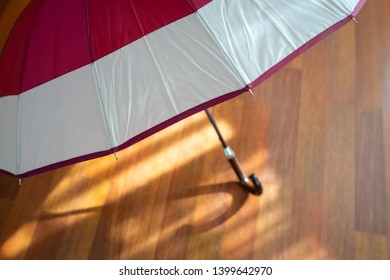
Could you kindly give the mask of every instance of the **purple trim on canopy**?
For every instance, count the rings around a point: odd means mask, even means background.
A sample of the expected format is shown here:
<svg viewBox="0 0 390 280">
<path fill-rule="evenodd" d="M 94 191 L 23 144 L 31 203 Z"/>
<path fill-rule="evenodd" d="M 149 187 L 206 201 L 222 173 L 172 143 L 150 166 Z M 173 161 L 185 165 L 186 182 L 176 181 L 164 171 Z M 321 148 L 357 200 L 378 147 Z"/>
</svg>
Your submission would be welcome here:
<svg viewBox="0 0 390 280">
<path fill-rule="evenodd" d="M 125 143 L 111 149 L 77 157 L 67 160 L 59 162 L 46 166 L 33 170 L 27 172 L 22 174 L 16 175 L 6 171 L 3 173 L 11 174 L 19 178 L 23 178 L 35 175 L 62 167 L 105 156 L 124 149 L 174 124 L 188 117 L 206 109 L 233 98 L 248 90 L 246 86 L 245 88 L 229 93 L 204 103 L 190 109 L 147 130 L 125 142 Z"/>
<path fill-rule="evenodd" d="M 355 9 L 352 13 L 351 15 L 354 17 L 355 16 L 359 13 L 364 4 L 365 4 L 366 0 L 360 0 Z"/>
<path fill-rule="evenodd" d="M 23 178 L 39 174 L 48 171 L 69 165 L 104 156 L 126 148 L 156 133 L 161 130 L 170 126 L 179 121 L 208 108 L 231 99 L 252 88 L 260 84 L 287 64 L 292 60 L 304 52 L 315 44 L 346 24 L 360 11 L 366 0 L 361 0 L 351 15 L 335 24 L 313 38 L 271 68 L 247 86 L 241 89 L 224 95 L 194 107 L 146 131 L 132 138 L 120 146 L 108 150 L 81 156 L 49 165 L 21 174 L 16 175 L 0 169 L 1 173 L 10 174 L 19 178 Z"/>
<path fill-rule="evenodd" d="M 297 49 L 265 72 L 259 77 L 248 85 L 249 88 L 253 88 L 260 84 L 272 75 L 279 71 L 283 67 L 301 54 L 306 51 L 314 45 L 324 39 L 331 34 L 349 22 L 360 10 L 364 4 L 366 0 L 361 0 L 351 15 L 335 24 L 317 35 Z"/>
</svg>

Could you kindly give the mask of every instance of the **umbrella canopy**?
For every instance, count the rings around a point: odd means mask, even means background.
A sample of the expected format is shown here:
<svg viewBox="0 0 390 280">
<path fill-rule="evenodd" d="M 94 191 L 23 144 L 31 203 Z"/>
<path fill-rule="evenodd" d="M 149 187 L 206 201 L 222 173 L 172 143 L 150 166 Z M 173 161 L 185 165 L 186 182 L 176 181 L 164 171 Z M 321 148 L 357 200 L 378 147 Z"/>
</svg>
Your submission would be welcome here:
<svg viewBox="0 0 390 280">
<path fill-rule="evenodd" d="M 32 175 L 51 169 L 118 151 L 192 114 L 233 97 L 257 85 L 305 50 L 352 19 L 364 4 L 364 0 L 208 0 L 111 0 L 34 0 L 30 1 L 9 1 L 3 4 L 0 22 L 0 170 L 21 177 Z"/>
</svg>

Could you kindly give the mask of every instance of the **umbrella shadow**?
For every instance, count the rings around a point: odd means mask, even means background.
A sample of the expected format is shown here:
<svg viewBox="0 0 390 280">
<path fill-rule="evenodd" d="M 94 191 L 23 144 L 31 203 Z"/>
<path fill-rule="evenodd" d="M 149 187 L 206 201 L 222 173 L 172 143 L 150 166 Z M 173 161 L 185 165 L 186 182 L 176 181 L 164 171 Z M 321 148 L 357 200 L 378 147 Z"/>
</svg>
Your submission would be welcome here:
<svg viewBox="0 0 390 280">
<path fill-rule="evenodd" d="M 186 259 L 190 244 L 192 238 L 207 232 L 216 230 L 238 214 L 250 196 L 238 183 L 232 182 L 202 185 L 202 181 L 197 170 L 204 166 L 213 166 L 213 169 L 233 174 L 229 166 L 222 157 L 213 164 L 205 164 L 206 157 L 214 158 L 210 153 L 220 153 L 219 147 L 215 147 L 207 154 L 201 154 L 196 158 L 177 167 L 173 170 L 128 190 L 126 185 L 119 185 L 111 189 L 108 199 L 103 206 L 72 210 L 59 213 L 42 212 L 38 213 L 38 226 L 34 233 L 33 241 L 27 251 L 21 254 L 25 259 L 69 259 L 74 258 L 70 250 L 62 247 L 70 246 L 77 247 L 81 241 L 76 239 L 77 232 L 83 232 L 83 227 L 87 224 L 92 224 L 94 219 L 99 219 L 96 229 L 83 239 L 92 239 L 88 254 L 78 258 L 101 259 Z M 115 180 L 116 176 L 126 172 L 134 162 L 127 154 L 109 172 L 97 170 L 93 175 L 100 179 L 107 173 L 106 180 Z M 45 188 L 37 199 L 36 205 L 43 202 L 57 184 L 69 175 L 67 171 L 72 171 L 69 167 L 60 172 L 41 176 L 48 176 L 52 183 L 50 187 Z M 64 195 L 61 200 L 66 201 L 85 192 L 94 187 L 93 183 L 82 185 L 79 181 L 84 180 L 81 176 L 71 183 L 80 187 Z M 253 211 L 247 221 L 242 221 L 227 230 L 232 231 L 239 231 L 240 223 L 245 222 L 250 228 L 254 226 L 253 220 L 257 217 L 259 210 L 254 204 Z M 173 142 L 181 141 L 180 136 L 190 133 L 208 123 L 204 122 L 184 129 L 174 137 Z M 192 218 L 197 208 L 215 209 L 200 217 Z M 161 151 L 169 147 L 168 140 L 151 143 Z M 220 200 L 221 196 L 225 202 L 222 207 L 216 208 L 214 204 Z M 149 216 L 157 213 L 159 218 L 153 225 Z M 245 158 L 249 152 L 244 149 L 239 152 L 241 158 Z M 148 147 L 141 150 L 146 152 L 145 159 L 150 154 Z M 230 142 L 234 144 L 240 137 L 233 137 Z M 161 182 L 170 182 L 161 189 Z M 237 246 L 246 241 L 237 240 Z M 251 137 L 247 136 L 248 143 L 252 143 Z M 98 218 L 92 217 L 97 213 Z M 164 215 L 157 212 L 164 211 Z M 13 233 L 9 232 L 8 237 Z"/>
<path fill-rule="evenodd" d="M 176 195 L 170 200 L 174 202 L 178 200 L 191 199 L 195 199 L 201 196 L 208 195 L 212 196 L 220 193 L 231 195 L 232 200 L 229 206 L 221 213 L 216 217 L 211 220 L 198 222 L 194 224 L 186 224 L 185 227 L 190 227 L 198 233 L 204 232 L 212 229 L 222 224 L 234 216 L 241 208 L 245 203 L 250 195 L 249 192 L 243 190 L 239 192 L 239 196 L 237 190 L 241 187 L 239 183 L 235 182 L 229 182 L 223 183 L 190 188 L 187 195 L 182 194 Z M 100 210 L 103 206 L 91 207 L 58 213 L 43 212 L 39 220 L 47 220 L 61 218 L 76 215 L 96 212 Z M 137 194 L 131 194 L 132 196 Z M 107 205 L 109 208 L 110 204 Z"/>
<path fill-rule="evenodd" d="M 2 174 L 0 171 L 0 229 L 2 228 L 2 224 L 3 224 L 11 208 L 12 204 L 16 197 L 20 189 L 15 182 L 14 178 L 11 176 L 6 174 Z"/>
<path fill-rule="evenodd" d="M 62 242 L 66 243 L 70 235 L 83 229 L 83 225 L 91 223 L 96 213 L 100 218 L 96 230 L 89 238 L 92 242 L 90 255 L 81 258 L 100 259 L 113 259 L 128 258 L 145 259 L 159 257 L 153 253 L 158 248 L 162 248 L 171 243 L 178 233 L 190 230 L 192 235 L 211 230 L 225 222 L 237 213 L 248 197 L 248 193 L 241 189 L 239 184 L 232 182 L 206 185 L 202 186 L 200 177 L 194 176 L 183 176 L 180 174 L 190 174 L 195 172 L 197 166 L 202 166 L 208 155 L 202 154 L 196 159 L 186 163 L 175 169 L 175 173 L 169 172 L 129 191 L 125 185 L 112 189 L 115 199 L 108 199 L 104 205 L 56 213 L 46 212 L 42 209 L 42 204 L 50 194 L 72 168 L 67 167 L 58 172 L 46 173 L 32 178 L 32 183 L 43 176 L 51 182 L 50 186 L 40 188 L 38 193 L 27 186 L 20 193 L 22 197 L 28 197 L 34 193 L 34 202 L 26 207 L 36 209 L 23 214 L 23 224 L 37 221 L 37 226 L 33 233 L 32 240 L 28 248 L 11 258 L 42 259 L 63 259 L 74 258 L 67 255 L 66 249 L 56 251 L 55 248 Z M 165 237 L 146 242 L 145 246 L 138 246 L 135 251 L 131 249 L 132 245 L 141 240 L 135 241 L 130 238 L 117 239 L 113 240 L 112 231 L 107 224 L 121 232 L 129 232 L 128 221 L 132 221 L 134 228 L 138 226 L 149 215 L 148 211 L 152 208 L 143 209 L 144 201 L 149 201 L 149 197 L 154 197 L 153 208 L 158 210 L 165 207 L 172 210 L 184 201 L 192 205 L 200 198 L 206 196 L 213 197 L 216 193 L 231 197 L 230 205 L 221 213 L 211 220 L 199 221 L 194 224 L 190 223 L 186 217 L 192 216 L 193 207 L 184 207 L 181 213 L 171 216 L 169 211 L 169 217 L 161 216 L 159 231 L 165 232 Z M 19 223 L 2 232 L 2 246 L 23 226 Z M 63 198 L 66 201 L 80 195 L 94 185 L 88 184 L 66 194 Z M 128 168 L 131 162 L 127 162 L 116 166 L 111 173 L 113 179 Z M 169 182 L 173 176 L 177 176 L 176 180 L 162 189 L 158 187 L 161 180 Z M 81 186 L 78 181 L 83 180 L 82 175 L 71 182 Z M 118 250 L 112 254 L 109 247 L 113 244 Z M 225 164 L 223 160 L 221 166 L 217 163 L 216 170 L 220 169 Z M 154 234 L 146 232 L 145 240 Z M 159 196 L 160 192 L 166 192 L 165 196 Z M 79 241 L 71 240 L 75 244 Z M 106 247 L 98 244 L 106 244 Z M 175 228 L 174 232 L 169 230 Z M 118 215 L 118 211 L 123 213 Z M 66 228 L 62 224 L 66 224 Z"/>
<path fill-rule="evenodd" d="M 226 183 L 214 184 L 203 186 L 197 187 L 193 187 L 189 189 L 187 194 L 184 195 L 180 194 L 174 197 L 173 196 L 173 201 L 191 198 L 192 199 L 197 198 L 208 195 L 213 196 L 217 194 L 222 194 L 231 196 L 231 201 L 228 207 L 224 207 L 223 211 L 216 216 L 211 219 L 204 219 L 205 221 L 200 220 L 193 223 L 182 226 L 191 228 L 191 231 L 198 233 L 202 233 L 213 229 L 221 225 L 226 222 L 231 218 L 243 207 L 247 200 L 250 194 L 244 190 L 240 190 L 241 186 L 238 182 L 228 182 Z M 212 208 L 211 205 L 204 205 L 204 207 L 208 208 Z"/>
<path fill-rule="evenodd" d="M 57 250 L 51 249 L 67 243 L 71 244 L 62 246 L 79 246 L 80 240 L 76 240 L 77 232 L 83 232 L 83 226 L 95 223 L 93 219 L 98 220 L 96 230 L 88 232 L 89 236 L 80 238 L 91 243 L 88 254 L 76 258 L 103 259 L 184 259 L 192 237 L 211 231 L 215 232 L 221 226 L 238 214 L 250 196 L 239 184 L 231 181 L 223 183 L 202 185 L 203 181 L 196 170 L 200 170 L 205 166 L 212 166 L 215 171 L 228 173 L 228 178 L 234 178 L 234 174 L 227 163 L 221 155 L 218 140 L 215 138 L 216 146 L 210 150 L 162 174 L 134 187 L 129 187 L 121 183 L 110 189 L 106 202 L 101 206 L 58 213 L 42 212 L 38 213 L 38 225 L 31 243 L 22 257 L 29 259 L 51 258 L 56 259 L 75 258 L 67 249 L 60 248 Z M 78 186 L 60 197 L 65 202 L 90 190 L 94 185 L 94 180 L 112 180 L 128 171 L 137 162 L 127 153 L 118 163 L 108 167 L 110 171 L 96 170 L 89 184 L 82 184 L 83 176 L 79 176 L 70 183 Z M 162 151 L 183 140 L 183 136 L 195 133 L 205 126 L 210 127 L 205 116 L 202 121 L 185 127 L 173 135 L 169 141 L 152 141 L 150 145 L 141 146 L 140 153 L 145 153 L 141 161 L 147 159 L 154 148 Z M 67 167 L 59 172 L 50 173 L 51 187 L 47 187 L 37 199 L 43 203 L 54 187 L 70 176 L 71 167 Z M 247 145 L 253 145 L 255 149 L 263 147 L 262 141 L 255 137 L 248 136 L 244 138 Z M 259 210 L 254 202 L 253 212 L 248 223 L 251 228 Z M 239 151 L 241 159 L 248 155 L 246 148 Z M 241 137 L 234 137 L 228 141 L 233 144 L 239 142 Z M 194 217 L 194 213 L 204 212 L 208 214 Z M 221 200 L 223 204 L 220 208 L 214 206 Z M 14 232 L 8 231 L 5 241 Z M 155 215 L 157 219 L 153 222 L 149 217 Z M 52 227 L 52 225 L 67 224 L 63 225 Z"/>
<path fill-rule="evenodd" d="M 101 212 L 101 218 L 92 242 L 91 250 L 88 259 L 185 259 L 189 239 L 208 231 L 211 231 L 222 225 L 234 216 L 246 202 L 249 194 L 240 188 L 239 184 L 232 182 L 189 188 L 187 194 L 177 194 L 178 186 L 172 186 L 173 192 L 170 196 L 167 207 L 173 209 L 182 202 L 192 204 L 204 196 L 227 195 L 231 197 L 230 204 L 221 211 L 209 211 L 213 218 L 204 217 L 192 222 L 185 218 L 193 210 L 191 206 L 179 215 L 172 218 L 168 211 L 169 218 L 164 218 L 159 229 L 159 238 L 153 239 L 153 232 L 146 232 L 140 241 L 140 235 L 133 238 L 113 238 L 113 233 L 117 230 L 126 236 L 126 232 L 142 224 L 148 214 L 148 209 L 129 209 L 125 215 L 111 216 L 119 209 L 126 211 L 125 206 L 143 196 L 142 188 L 123 197 L 118 201 L 99 207 L 94 207 L 58 213 L 43 212 L 38 221 L 44 225 L 37 231 L 38 235 L 48 226 L 63 221 L 71 221 L 79 215 Z M 57 247 L 62 235 L 66 237 L 66 232 L 79 231 L 84 225 L 89 223 L 88 218 L 85 220 L 79 220 L 66 229 L 62 229 L 58 232 L 52 231 L 50 235 L 32 244 L 25 255 L 25 259 L 67 259 L 68 257 L 60 254 L 52 256 L 44 249 L 52 246 Z M 163 199 L 156 201 L 155 207 L 159 208 L 164 203 Z M 211 209 L 214 201 L 210 201 L 202 206 Z M 112 247 L 117 249 L 113 254 Z M 114 218 L 115 223 L 111 224 Z M 112 231 L 110 227 L 116 230 Z"/>
</svg>

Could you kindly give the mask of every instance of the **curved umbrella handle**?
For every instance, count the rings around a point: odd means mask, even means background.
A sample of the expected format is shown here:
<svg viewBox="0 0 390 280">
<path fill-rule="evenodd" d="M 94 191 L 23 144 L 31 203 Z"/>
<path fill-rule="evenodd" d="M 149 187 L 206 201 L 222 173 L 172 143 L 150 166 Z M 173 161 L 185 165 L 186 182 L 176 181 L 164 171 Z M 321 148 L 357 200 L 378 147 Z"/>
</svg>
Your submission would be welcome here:
<svg viewBox="0 0 390 280">
<path fill-rule="evenodd" d="M 214 118 L 208 110 L 205 110 L 206 113 L 217 134 L 222 145 L 224 149 L 224 153 L 237 176 L 242 187 L 247 191 L 255 195 L 262 195 L 263 191 L 262 185 L 256 174 L 252 174 L 248 177 L 244 172 L 235 156 L 234 152 L 226 143 L 215 122 Z"/>
<path fill-rule="evenodd" d="M 263 188 L 261 183 L 256 174 L 254 173 L 248 176 L 244 173 L 239 163 L 230 147 L 228 147 L 224 149 L 228 149 L 231 151 L 232 155 L 229 157 L 225 154 L 228 158 L 229 162 L 236 174 L 242 187 L 247 191 L 253 194 L 258 196 L 262 194 L 263 192 Z"/>
<path fill-rule="evenodd" d="M 253 194 L 256 195 L 261 195 L 263 192 L 263 188 L 261 183 L 256 174 L 255 175 L 254 173 L 249 176 L 250 182 L 253 184 L 248 184 L 243 188 L 248 188 L 247 190 Z"/>
</svg>

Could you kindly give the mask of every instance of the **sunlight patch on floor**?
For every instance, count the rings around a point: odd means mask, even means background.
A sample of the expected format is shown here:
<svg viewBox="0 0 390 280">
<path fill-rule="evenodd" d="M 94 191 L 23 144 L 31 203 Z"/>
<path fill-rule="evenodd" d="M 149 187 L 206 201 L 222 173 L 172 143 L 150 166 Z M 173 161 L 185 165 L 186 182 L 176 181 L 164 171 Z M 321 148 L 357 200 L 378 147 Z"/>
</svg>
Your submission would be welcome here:
<svg viewBox="0 0 390 280">
<path fill-rule="evenodd" d="M 29 222 L 22 225 L 3 245 L 0 250 L 0 257 L 6 259 L 14 259 L 19 257 L 22 258 L 21 254 L 27 250 L 30 245 L 32 239 L 34 234 L 35 229 L 37 225 L 37 222 Z"/>
<path fill-rule="evenodd" d="M 127 176 L 131 177 L 132 181 L 132 186 L 141 187 L 162 176 L 189 163 L 193 160 L 209 152 L 214 149 L 219 148 L 220 144 L 215 136 L 215 132 L 211 130 L 209 126 L 205 126 L 182 138 L 176 143 L 142 160 L 122 171 L 127 173 Z M 226 122 L 221 121 L 219 124 L 220 128 L 223 129 L 225 138 L 230 139 L 234 132 Z M 117 177 L 123 174 L 116 174 Z M 134 191 L 133 187 L 130 191 Z"/>
</svg>

